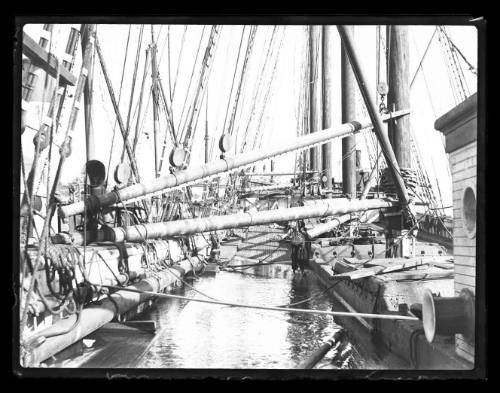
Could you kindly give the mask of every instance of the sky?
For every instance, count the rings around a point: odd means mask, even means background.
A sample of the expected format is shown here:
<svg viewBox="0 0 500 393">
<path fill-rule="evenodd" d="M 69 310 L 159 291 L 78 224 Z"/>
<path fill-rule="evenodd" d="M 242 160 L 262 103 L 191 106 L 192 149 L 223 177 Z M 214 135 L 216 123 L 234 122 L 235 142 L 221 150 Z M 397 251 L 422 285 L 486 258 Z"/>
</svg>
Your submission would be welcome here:
<svg viewBox="0 0 500 393">
<path fill-rule="evenodd" d="M 248 128 L 250 137 L 259 127 L 262 136 L 261 147 L 275 146 L 303 132 L 298 115 L 299 97 L 306 83 L 301 77 L 301 70 L 306 60 L 307 26 L 278 26 L 275 31 L 275 44 L 264 73 L 261 72 L 274 26 L 257 26 L 252 55 L 249 59 L 235 122 L 236 147 L 241 143 L 251 112 L 254 97 L 256 97 L 256 114 Z M 455 106 L 442 48 L 436 34 L 419 69 L 419 64 L 433 34 L 436 26 L 410 26 L 410 79 L 414 81 L 411 87 L 411 125 L 428 174 L 441 196 L 444 207 L 451 205 L 452 197 L 450 172 L 441 134 L 434 129 L 434 121 Z M 210 159 L 218 159 L 217 142 L 232 110 L 232 101 L 228 106 L 228 98 L 235 95 L 251 26 L 226 26 L 221 27 L 208 83 L 208 94 L 203 99 L 194 140 L 191 164 L 203 163 L 205 126 L 208 125 L 212 150 Z M 193 25 L 154 25 L 153 30 L 158 49 L 159 74 L 167 95 L 173 92 L 172 110 L 176 127 L 181 121 L 185 102 L 191 102 L 188 89 L 190 78 L 194 75 L 192 85 L 196 82 L 211 26 Z M 120 97 L 120 111 L 125 120 L 129 107 L 140 25 L 97 25 L 97 33 L 116 98 Z M 119 130 L 97 57 L 94 66 L 94 91 L 93 122 L 97 138 L 96 157 L 113 171 L 120 160 L 123 147 Z M 153 129 L 152 99 L 145 98 L 142 111 L 143 129 L 137 150 L 138 163 L 142 179 L 154 178 Z M 369 91 L 376 95 L 376 26 L 355 26 L 355 45 L 363 54 L 362 65 L 370 76 Z M 84 115 L 80 110 L 73 138 L 73 151 L 66 164 L 61 177 L 62 182 L 72 181 L 83 169 L 85 160 Z M 477 32 L 473 26 L 446 26 L 451 38 L 471 64 L 477 67 Z M 332 25 L 334 52 L 332 100 L 332 117 L 334 125 L 341 123 L 340 91 L 340 38 Z M 145 49 L 151 42 L 151 24 L 144 27 L 130 123 L 135 126 L 139 91 L 145 64 Z M 51 52 L 60 56 L 65 48 L 70 25 L 55 25 L 52 35 Z M 41 104 L 43 91 L 40 87 L 34 98 L 27 125 L 37 129 L 48 104 Z M 33 152 L 33 130 L 28 128 L 21 138 L 26 167 L 30 169 Z M 341 140 L 333 141 L 333 175 L 337 182 L 341 180 Z M 294 171 L 295 153 L 275 159 L 275 171 Z M 365 136 L 357 135 L 357 145 L 362 151 L 362 166 L 369 171 L 370 163 Z M 470 95 L 477 90 L 477 78 L 462 64 Z M 38 41 L 43 25 L 26 25 L 23 31 Z M 360 99 L 357 111 L 358 120 L 364 120 L 367 116 Z M 160 140 L 164 138 L 166 129 L 165 116 L 161 111 Z M 76 76 L 81 64 L 81 53 L 79 49 L 74 68 Z M 66 131 L 67 118 L 62 117 L 59 136 Z M 151 77 L 149 72 L 146 79 L 145 92 L 150 91 Z M 64 113 L 68 113 L 73 100 L 67 100 Z M 172 146 L 168 137 L 166 159 Z M 162 174 L 168 173 L 168 165 L 163 165 Z M 124 68 L 127 40 L 129 44 Z M 56 166 L 52 164 L 52 178 Z M 56 147 L 62 141 L 55 139 Z M 110 174 L 110 186 L 114 185 Z"/>
</svg>

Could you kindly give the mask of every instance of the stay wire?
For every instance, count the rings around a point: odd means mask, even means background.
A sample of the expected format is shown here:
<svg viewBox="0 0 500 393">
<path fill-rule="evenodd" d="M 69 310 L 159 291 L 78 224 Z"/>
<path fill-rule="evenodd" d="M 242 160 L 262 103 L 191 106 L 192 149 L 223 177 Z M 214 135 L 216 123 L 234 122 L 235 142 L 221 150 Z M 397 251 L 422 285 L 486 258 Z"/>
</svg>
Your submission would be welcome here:
<svg viewBox="0 0 500 393">
<path fill-rule="evenodd" d="M 261 91 L 260 87 L 262 86 L 265 72 L 268 62 L 270 58 L 270 53 L 274 43 L 276 34 L 277 26 L 274 26 L 272 32 L 268 45 L 265 57 L 261 67 L 259 75 L 260 75 L 258 83 L 254 87 L 254 93 L 253 95 L 250 113 L 243 135 L 240 152 L 241 153 L 245 150 L 246 146 L 249 142 L 249 136 L 250 126 L 252 122 L 254 117 L 257 104 L 257 99 Z"/>
<path fill-rule="evenodd" d="M 411 80 L 410 84 L 410 88 L 411 88 L 414 82 L 416 77 L 421 69 L 423 73 L 423 62 L 432 43 L 435 36 L 438 31 L 437 25 L 432 35 L 420 60 L 416 70 Z"/>
<path fill-rule="evenodd" d="M 184 47 L 185 39 L 186 34 L 188 25 L 185 25 L 184 31 L 182 36 L 180 45 L 181 47 L 177 64 L 175 77 L 174 80 L 174 84 L 172 94 L 172 100 L 174 99 L 176 86 L 177 85 L 178 75 L 182 58 L 183 51 Z"/>
<path fill-rule="evenodd" d="M 127 40 L 125 52 L 121 78 L 118 99 L 118 107 L 119 107 L 121 99 L 124 76 L 128 55 L 128 51 L 132 25 L 129 25 L 128 35 Z M 115 117 L 115 123 L 114 123 L 112 139 L 108 163 L 108 170 L 106 176 L 105 184 L 108 184 L 109 173 L 112 171 L 109 170 L 113 153 L 114 141 L 115 141 L 116 131 L 117 120 Z"/>
<path fill-rule="evenodd" d="M 126 121 L 126 130 L 127 134 L 126 137 L 129 138 L 130 134 L 130 119 L 136 83 L 137 81 L 137 73 L 139 64 L 140 54 L 143 38 L 144 25 L 141 25 L 138 39 L 138 43 L 137 48 L 133 74 L 132 79 L 132 86 L 130 94 L 130 99 L 129 104 Z M 125 153 L 125 144 L 123 144 L 120 162 L 123 162 Z"/>
<path fill-rule="evenodd" d="M 244 25 L 242 30 L 240 42 L 237 56 L 233 75 L 232 79 L 230 92 L 229 95 L 226 109 L 226 113 L 223 125 L 223 133 L 227 132 L 226 127 L 227 119 L 229 112 L 232 95 L 235 80 L 239 62 L 242 46 L 244 35 L 245 35 L 246 25 Z"/>
<path fill-rule="evenodd" d="M 182 131 L 179 137 L 179 142 L 185 139 L 185 134 L 187 130 L 185 130 L 187 119 L 188 113 L 186 113 L 186 118 L 184 118 L 184 114 L 186 109 L 187 100 L 190 95 L 190 91 L 193 80 L 194 73 L 196 68 L 197 62 L 203 41 L 206 26 L 204 26 L 201 34 L 195 59 L 193 65 L 188 86 L 187 88 L 185 97 L 177 129 Z M 184 124 L 182 121 L 184 119 Z M 182 129 L 181 124 L 183 124 Z M 187 142 L 186 140 L 182 142 Z"/>
<path fill-rule="evenodd" d="M 333 311 L 309 309 L 283 308 L 277 307 L 246 304 L 228 302 L 224 302 L 202 299 L 198 299 L 189 297 L 170 294 L 152 292 L 148 291 L 143 291 L 130 288 L 123 288 L 107 285 L 102 285 L 104 287 L 138 293 L 145 294 L 152 296 L 179 299 L 212 304 L 226 305 L 231 306 L 245 308 L 258 309 L 271 311 L 290 312 L 313 314 L 319 314 L 343 316 L 381 319 L 411 320 L 415 322 L 419 318 L 411 316 L 395 314 L 381 314 L 365 313 L 351 312 Z"/>
</svg>

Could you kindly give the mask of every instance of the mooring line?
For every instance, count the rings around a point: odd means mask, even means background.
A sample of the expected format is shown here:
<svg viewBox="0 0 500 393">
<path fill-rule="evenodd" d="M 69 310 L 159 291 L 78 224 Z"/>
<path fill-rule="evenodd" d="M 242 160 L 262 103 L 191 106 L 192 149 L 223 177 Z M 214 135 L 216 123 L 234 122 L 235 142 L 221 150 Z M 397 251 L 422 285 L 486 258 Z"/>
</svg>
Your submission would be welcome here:
<svg viewBox="0 0 500 393">
<path fill-rule="evenodd" d="M 189 297 L 148 291 L 143 291 L 125 287 L 121 287 L 110 285 L 91 284 L 97 287 L 103 287 L 111 289 L 115 289 L 121 291 L 125 291 L 148 295 L 158 297 L 179 299 L 212 304 L 226 305 L 231 306 L 245 308 L 259 309 L 271 311 L 292 312 L 311 314 L 321 314 L 341 316 L 346 316 L 381 319 L 406 320 L 418 321 L 419 319 L 416 317 L 400 315 L 363 313 L 334 311 L 318 310 L 276 307 L 270 307 L 253 305 L 219 301 L 203 299 L 197 299 Z"/>
</svg>

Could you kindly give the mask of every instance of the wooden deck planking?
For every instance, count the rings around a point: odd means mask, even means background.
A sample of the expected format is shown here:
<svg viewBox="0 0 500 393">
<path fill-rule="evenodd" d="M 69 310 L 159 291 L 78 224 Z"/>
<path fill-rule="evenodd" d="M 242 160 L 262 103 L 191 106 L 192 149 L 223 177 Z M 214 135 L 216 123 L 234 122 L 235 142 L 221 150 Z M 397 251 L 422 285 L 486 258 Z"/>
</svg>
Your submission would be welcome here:
<svg viewBox="0 0 500 393">
<path fill-rule="evenodd" d="M 95 347 L 82 363 L 77 367 L 86 368 L 132 368 L 136 367 L 143 354 L 147 349 L 150 342 L 154 339 L 155 335 L 151 333 L 147 333 L 143 331 L 116 323 L 111 323 L 106 325 L 91 335 L 91 338 L 96 340 Z"/>
</svg>

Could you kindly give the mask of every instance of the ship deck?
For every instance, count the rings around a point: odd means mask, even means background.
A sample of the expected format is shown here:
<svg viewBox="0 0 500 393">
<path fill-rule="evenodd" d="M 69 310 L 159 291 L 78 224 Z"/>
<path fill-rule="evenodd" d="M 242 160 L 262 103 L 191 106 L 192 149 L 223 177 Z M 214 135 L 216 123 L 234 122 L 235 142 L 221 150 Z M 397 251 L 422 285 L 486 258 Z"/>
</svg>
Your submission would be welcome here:
<svg viewBox="0 0 500 393">
<path fill-rule="evenodd" d="M 446 261 L 447 257 L 436 256 L 436 262 L 421 265 L 408 270 L 375 275 L 358 279 L 339 281 L 329 292 L 351 312 L 394 314 L 404 312 L 404 308 L 421 302 L 423 291 L 428 288 L 434 293 L 444 296 L 454 296 L 453 262 Z M 414 369 L 472 369 L 473 365 L 458 357 L 455 352 L 454 337 L 450 336 L 437 337 L 432 344 L 426 341 L 421 321 L 378 320 L 370 320 L 357 317 L 359 324 L 371 332 L 373 339 L 383 342 L 388 349 L 407 362 Z M 333 252 L 337 247 L 316 245 L 314 258 L 310 262 L 310 268 L 319 276 L 325 287 L 332 287 L 335 275 L 359 271 L 375 266 L 386 266 L 401 264 L 407 258 L 399 258 L 375 260 L 333 256 Z"/>
</svg>

